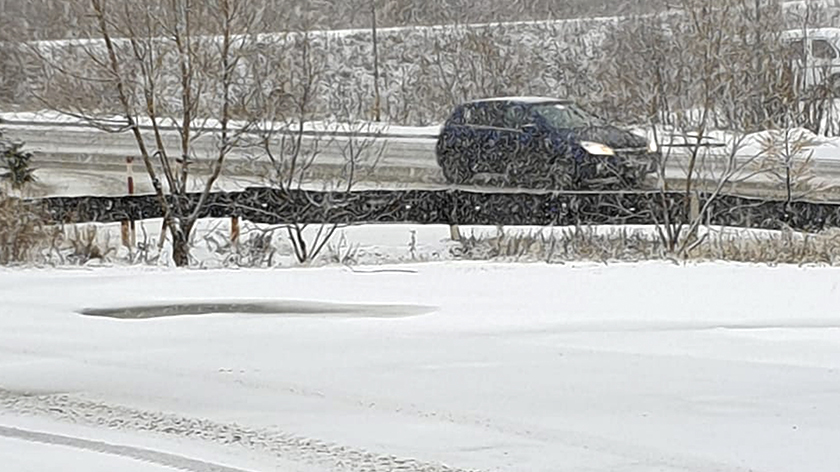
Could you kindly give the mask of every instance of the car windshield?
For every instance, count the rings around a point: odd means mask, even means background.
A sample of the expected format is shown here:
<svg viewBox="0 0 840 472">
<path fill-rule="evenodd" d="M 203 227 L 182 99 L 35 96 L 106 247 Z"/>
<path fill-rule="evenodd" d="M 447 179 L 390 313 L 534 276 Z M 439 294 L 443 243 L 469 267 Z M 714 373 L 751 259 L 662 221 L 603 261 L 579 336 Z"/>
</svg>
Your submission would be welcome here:
<svg viewBox="0 0 840 472">
<path fill-rule="evenodd" d="M 599 118 L 590 114 L 573 104 L 561 103 L 554 103 L 534 106 L 533 109 L 541 116 L 546 119 L 551 126 L 560 129 L 579 128 L 583 127 L 603 125 L 605 123 Z"/>
</svg>

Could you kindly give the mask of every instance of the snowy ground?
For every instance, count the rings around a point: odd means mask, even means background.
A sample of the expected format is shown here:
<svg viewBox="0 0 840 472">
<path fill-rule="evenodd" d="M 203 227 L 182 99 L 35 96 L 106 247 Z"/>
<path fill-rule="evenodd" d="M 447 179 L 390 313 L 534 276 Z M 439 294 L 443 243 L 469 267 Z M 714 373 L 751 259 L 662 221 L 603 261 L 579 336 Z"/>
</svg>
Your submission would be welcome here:
<svg viewBox="0 0 840 472">
<path fill-rule="evenodd" d="M 115 268 L 0 271 L 0 457 L 4 471 L 61 470 L 164 470 L 436 470 L 451 468 L 515 471 L 835 471 L 840 458 L 835 439 L 840 435 L 840 319 L 837 315 L 838 281 L 836 269 L 707 264 L 683 267 L 661 263 L 559 266 L 450 262 L 363 268 L 186 271 L 157 268 Z M 125 320 L 79 315 L 79 310 L 155 304 L 238 300 L 295 301 L 285 314 L 224 314 Z M 343 303 L 344 314 L 302 313 L 314 302 Z M 391 304 L 390 314 L 353 309 L 354 304 Z"/>
</svg>

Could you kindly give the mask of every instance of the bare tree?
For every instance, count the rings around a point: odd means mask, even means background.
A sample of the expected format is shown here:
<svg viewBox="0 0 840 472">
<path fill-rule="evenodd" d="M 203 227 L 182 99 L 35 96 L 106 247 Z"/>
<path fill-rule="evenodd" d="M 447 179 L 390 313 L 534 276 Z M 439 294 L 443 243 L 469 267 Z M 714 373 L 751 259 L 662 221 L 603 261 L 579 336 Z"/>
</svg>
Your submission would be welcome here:
<svg viewBox="0 0 840 472">
<path fill-rule="evenodd" d="M 518 40 L 507 34 L 505 25 L 500 24 L 490 28 L 471 28 L 466 26 L 454 25 L 445 28 L 445 35 L 435 31 L 426 32 L 433 47 L 429 55 L 421 58 L 421 68 L 430 71 L 431 77 L 429 94 L 435 94 L 429 97 L 441 109 L 436 113 L 442 117 L 454 106 L 466 100 L 501 95 L 519 95 L 527 92 L 528 75 L 532 68 L 527 65 L 530 55 L 527 49 Z"/>
<path fill-rule="evenodd" d="M 370 178 L 385 149 L 378 139 L 384 127 L 367 121 L 367 98 L 354 82 L 326 84 L 323 79 L 329 68 L 323 47 L 313 40 L 310 32 L 305 30 L 286 37 L 281 54 L 274 51 L 259 61 L 252 61 L 249 75 L 256 81 L 253 113 L 262 118 L 255 128 L 250 144 L 258 150 L 256 159 L 266 159 L 270 164 L 265 180 L 275 189 L 284 206 L 295 208 L 288 224 L 283 225 L 298 261 L 306 264 L 319 256 L 341 225 L 337 223 L 324 222 L 313 224 L 312 214 L 324 217 L 340 210 L 342 202 L 328 200 L 298 200 L 302 190 L 320 185 L 319 190 L 350 191 L 357 181 Z M 327 86 L 331 88 L 329 107 L 334 116 L 326 121 L 317 119 L 317 110 L 324 108 L 322 101 Z"/>
<path fill-rule="evenodd" d="M 796 199 L 807 197 L 815 194 L 825 188 L 825 184 L 818 181 L 813 165 L 814 148 L 821 144 L 817 137 L 804 129 L 787 126 L 780 130 L 771 130 L 758 138 L 761 159 L 757 163 L 761 168 L 783 185 L 786 203 L 789 205 Z"/>
<path fill-rule="evenodd" d="M 375 0 L 370 0 L 371 22 L 372 49 L 373 57 L 373 71 L 374 93 L 374 103 L 373 110 L 374 120 L 378 123 L 381 119 L 381 105 L 379 84 L 380 80 L 379 75 L 379 60 L 377 36 L 377 10 Z"/>
<path fill-rule="evenodd" d="M 722 193 L 768 173 L 767 166 L 756 165 L 766 157 L 753 138 L 753 133 L 785 124 L 779 117 L 790 116 L 789 77 L 778 73 L 784 63 L 779 35 L 784 23 L 777 5 L 764 2 L 681 0 L 679 15 L 632 19 L 619 25 L 608 38 L 606 51 L 597 65 L 598 77 L 604 88 L 599 107 L 603 114 L 619 122 L 644 125 L 660 149 L 662 157 L 658 165 L 659 214 L 655 215 L 660 236 L 667 250 L 677 256 L 683 255 L 698 243 L 698 230 Z M 669 196 L 677 189 L 683 197 L 673 201 Z M 709 146 L 715 140 L 720 146 Z"/>
<path fill-rule="evenodd" d="M 239 70 L 252 35 L 246 34 L 257 22 L 257 12 L 241 0 L 216 0 L 212 2 L 196 2 L 192 0 L 173 0 L 142 5 L 114 4 L 107 0 L 90 0 L 89 8 L 80 12 L 87 14 L 90 35 L 98 40 L 78 42 L 75 51 L 86 59 L 87 69 L 75 69 L 77 62 L 65 63 L 43 50 L 36 50 L 44 64 L 45 76 L 52 78 L 37 94 L 43 103 L 52 109 L 75 116 L 105 131 L 132 135 L 162 211 L 164 224 L 171 238 L 173 262 L 180 267 L 189 264 L 190 234 L 222 172 L 225 159 L 251 125 L 249 121 L 233 120 L 248 95 L 237 93 L 248 85 Z M 209 164 L 209 170 L 195 200 L 188 198 L 195 181 L 194 168 Z M 71 87 L 75 94 L 58 101 L 45 93 L 58 84 Z M 101 96 L 104 91 L 113 102 L 102 102 L 101 109 L 92 108 L 86 95 Z M 203 36 L 197 33 L 196 24 L 210 25 L 222 33 L 218 36 Z M 119 118 L 106 118 L 102 112 L 115 113 Z"/>
</svg>

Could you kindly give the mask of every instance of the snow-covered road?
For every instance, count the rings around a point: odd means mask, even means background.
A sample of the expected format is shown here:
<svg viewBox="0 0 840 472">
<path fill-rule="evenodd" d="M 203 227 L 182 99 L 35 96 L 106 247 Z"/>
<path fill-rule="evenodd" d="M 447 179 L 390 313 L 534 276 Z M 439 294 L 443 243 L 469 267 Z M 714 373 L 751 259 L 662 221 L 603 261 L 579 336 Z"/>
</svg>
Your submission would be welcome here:
<svg viewBox="0 0 840 472">
<path fill-rule="evenodd" d="M 0 432 L 13 428 L 153 451 L 243 470 L 444 470 L 448 468 L 510 471 L 836 471 L 840 462 L 840 350 L 839 279 L 837 269 L 707 264 L 683 267 L 659 263 L 641 264 L 553 266 L 539 264 L 435 263 L 364 273 L 339 268 L 215 271 L 128 268 L 0 270 Z M 281 314 L 220 314 L 124 320 L 80 315 L 81 309 L 236 300 L 290 301 Z M 31 450 L 47 446 L 0 433 L 0 459 L 24 471 Z M 319 316 L 312 302 L 342 303 L 345 316 Z M 389 304 L 393 317 L 353 308 L 354 304 Z M 90 467 L 62 469 L 89 472 Z"/>
<path fill-rule="evenodd" d="M 0 438 L 0 460 L 5 470 L 12 470 L 18 472 L 57 472 L 69 470 L 85 470 L 91 472 L 108 472 L 116 470 L 127 472 L 173 472 L 179 469 L 159 466 L 120 457 L 112 457 L 98 453 L 61 446 L 52 446 L 41 443 L 34 443 L 23 440 Z"/>
<path fill-rule="evenodd" d="M 173 472 L 179 470 L 191 470 L 199 472 L 214 470 L 221 472 L 245 472 L 240 470 L 213 465 L 157 452 L 58 435 L 12 428 L 0 427 L 0 460 L 5 470 L 12 470 L 18 472 L 60 472 L 70 470 L 83 470 L 87 472 L 110 472 L 116 470 L 124 472 Z"/>
</svg>

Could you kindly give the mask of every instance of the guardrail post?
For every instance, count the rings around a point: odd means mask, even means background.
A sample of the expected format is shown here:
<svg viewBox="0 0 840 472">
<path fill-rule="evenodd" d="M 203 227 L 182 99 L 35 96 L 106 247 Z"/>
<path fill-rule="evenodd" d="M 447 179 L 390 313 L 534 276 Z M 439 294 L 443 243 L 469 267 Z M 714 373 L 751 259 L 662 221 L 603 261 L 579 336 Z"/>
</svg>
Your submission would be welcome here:
<svg viewBox="0 0 840 472">
<path fill-rule="evenodd" d="M 454 241 L 459 241 L 461 240 L 461 236 L 459 228 L 460 227 L 456 224 L 451 224 L 450 227 L 450 238 Z"/>
<path fill-rule="evenodd" d="M 231 232 L 230 234 L 231 246 L 237 246 L 239 241 L 240 233 L 239 216 L 231 216 Z"/>
<path fill-rule="evenodd" d="M 700 215 L 700 205 L 699 198 L 696 192 L 692 192 L 689 197 L 690 199 L 690 221 L 697 221 Z"/>
<path fill-rule="evenodd" d="M 130 241 L 129 227 L 128 220 L 122 220 L 121 223 L 121 241 L 123 245 L 128 248 L 131 248 Z"/>
<path fill-rule="evenodd" d="M 450 201 L 450 239 L 453 241 L 461 241 L 461 235 L 459 227 L 460 226 L 456 223 L 457 219 L 457 200 L 455 192 L 449 191 Z"/>
<path fill-rule="evenodd" d="M 121 222 L 121 233 L 123 245 L 129 248 L 133 248 L 136 243 L 136 231 L 135 222 L 131 217 Z M 128 195 L 134 195 L 133 163 L 133 156 L 126 156 L 127 186 Z"/>
</svg>

